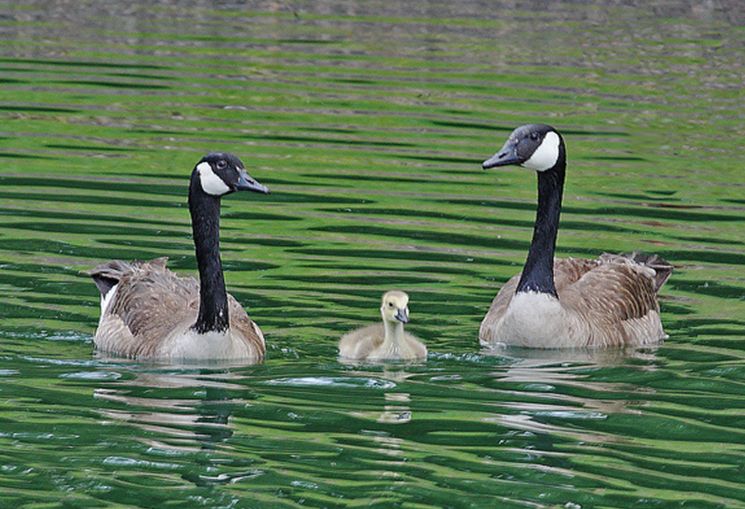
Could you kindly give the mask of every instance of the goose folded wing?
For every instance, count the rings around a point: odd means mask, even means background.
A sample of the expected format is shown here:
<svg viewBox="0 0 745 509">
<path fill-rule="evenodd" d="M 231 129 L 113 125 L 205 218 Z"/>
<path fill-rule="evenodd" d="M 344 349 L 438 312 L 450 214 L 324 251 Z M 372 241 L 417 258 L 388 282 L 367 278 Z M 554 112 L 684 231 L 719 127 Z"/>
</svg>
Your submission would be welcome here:
<svg viewBox="0 0 745 509">
<path fill-rule="evenodd" d="M 189 277 L 179 277 L 165 267 L 151 266 L 146 268 L 135 270 L 121 278 L 115 297 L 107 311 L 114 315 L 118 316 L 134 337 L 140 337 L 146 340 L 157 341 L 176 328 L 178 324 L 190 319 L 197 320 L 199 289 L 197 280 Z"/>
<path fill-rule="evenodd" d="M 644 318 L 652 311 L 660 311 L 656 298 L 654 272 L 643 266 L 625 263 L 604 263 L 600 262 L 572 282 L 557 288 L 562 305 L 579 313 L 592 322 L 609 324 Z"/>
</svg>

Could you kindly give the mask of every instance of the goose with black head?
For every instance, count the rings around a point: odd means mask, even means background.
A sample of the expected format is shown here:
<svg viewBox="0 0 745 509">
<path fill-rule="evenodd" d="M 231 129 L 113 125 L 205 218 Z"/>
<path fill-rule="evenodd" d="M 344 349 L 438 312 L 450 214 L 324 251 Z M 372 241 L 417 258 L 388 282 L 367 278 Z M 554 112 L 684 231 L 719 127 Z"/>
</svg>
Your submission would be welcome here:
<svg viewBox="0 0 745 509">
<path fill-rule="evenodd" d="M 598 259 L 554 259 L 566 169 L 566 147 L 562 136 L 555 128 L 543 124 L 530 124 L 515 129 L 500 151 L 483 163 L 484 169 L 513 165 L 536 171 L 538 183 L 538 205 L 532 241 L 522 272 L 508 281 L 497 294 L 480 326 L 479 337 L 483 346 L 507 345 L 536 348 L 556 348 L 601 347 L 651 344 L 666 338 L 660 318 L 657 294 L 672 272 L 672 266 L 660 257 L 636 252 L 625 255 L 602 254 Z"/>
<path fill-rule="evenodd" d="M 229 153 L 209 153 L 198 162 L 191 174 L 188 198 L 199 276 L 199 281 L 191 277 L 178 276 L 166 267 L 166 257 L 144 262 L 109 261 L 88 272 L 101 293 L 101 314 L 94 342 L 99 351 L 132 358 L 178 361 L 217 359 L 262 359 L 265 352 L 265 341 L 261 330 L 249 317 L 240 304 L 226 291 L 219 248 L 220 198 L 237 191 L 268 193 L 268 189 L 250 176 L 239 158 Z"/>
</svg>

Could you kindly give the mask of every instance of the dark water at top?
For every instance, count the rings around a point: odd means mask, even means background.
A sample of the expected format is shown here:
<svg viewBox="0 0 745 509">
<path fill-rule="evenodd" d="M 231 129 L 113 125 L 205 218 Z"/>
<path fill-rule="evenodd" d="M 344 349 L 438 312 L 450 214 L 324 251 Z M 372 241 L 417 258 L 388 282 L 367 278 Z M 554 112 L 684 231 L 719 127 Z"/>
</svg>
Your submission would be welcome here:
<svg viewBox="0 0 745 509">
<path fill-rule="evenodd" d="M 738 2 L 582 3 L 376 2 L 128 3 L 0 2 L 0 507 L 432 507 L 745 507 L 745 181 L 743 177 L 745 9 Z M 655 349 L 594 352 L 479 351 L 477 327 L 498 287 L 520 268 L 530 240 L 535 200 L 535 176 L 517 169 L 483 172 L 478 164 L 496 150 L 512 127 L 530 122 L 554 123 L 566 136 L 570 162 L 558 254 L 571 257 L 637 249 L 659 253 L 677 267 L 662 293 L 662 314 L 670 339 Z M 80 272 L 106 259 L 169 256 L 173 269 L 195 272 L 185 195 L 188 175 L 203 152 L 224 149 L 238 154 L 274 194 L 229 197 L 223 204 L 223 253 L 229 289 L 267 333 L 267 361 L 255 366 L 167 367 L 95 357 L 91 341 L 99 313 L 97 290 Z M 426 363 L 350 366 L 336 360 L 336 341 L 344 331 L 378 319 L 378 297 L 392 287 L 411 294 L 412 330 L 426 341 L 431 353 Z"/>
</svg>

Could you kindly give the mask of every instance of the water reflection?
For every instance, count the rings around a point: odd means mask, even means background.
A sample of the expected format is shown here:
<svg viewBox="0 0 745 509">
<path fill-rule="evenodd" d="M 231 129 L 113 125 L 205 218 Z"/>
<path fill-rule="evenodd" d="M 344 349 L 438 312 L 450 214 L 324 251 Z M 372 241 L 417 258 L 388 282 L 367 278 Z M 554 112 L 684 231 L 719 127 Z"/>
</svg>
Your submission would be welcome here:
<svg viewBox="0 0 745 509">
<path fill-rule="evenodd" d="M 354 416 L 369 419 L 374 419 L 377 423 L 392 424 L 404 424 L 410 422 L 412 418 L 411 403 L 411 396 L 408 392 L 394 391 L 387 391 L 383 393 L 384 401 L 382 412 L 373 410 L 361 412 L 357 411 L 349 413 Z M 362 370 L 349 372 L 357 376 L 367 377 L 374 376 L 378 376 L 392 382 L 391 387 L 396 388 L 414 375 L 402 369 L 393 368 L 391 363 L 384 363 L 382 373 L 376 373 Z M 362 365 L 363 363 L 355 362 L 344 359 L 339 359 L 344 363 L 350 365 Z M 381 441 L 385 442 L 385 438 L 381 438 Z M 402 363 L 392 363 L 395 364 L 404 364 Z"/>
<path fill-rule="evenodd" d="M 657 370 L 657 353 L 659 346 L 651 347 L 619 349 L 536 350 L 508 348 L 486 348 L 482 350 L 482 355 L 506 358 L 507 365 L 491 373 L 506 395 L 506 400 L 497 404 L 503 410 L 496 416 L 485 420 L 499 423 L 509 428 L 539 433 L 548 433 L 601 443 L 623 439 L 615 436 L 578 430 L 576 425 L 585 420 L 605 420 L 611 415 L 624 414 L 642 415 L 642 410 L 638 406 L 638 401 L 652 396 L 655 390 L 634 382 L 634 372 L 653 372 Z M 604 382 L 593 378 L 594 373 L 622 370 L 627 373 L 623 382 Z M 617 394 L 624 394 L 625 398 L 618 398 Z"/>
<path fill-rule="evenodd" d="M 625 367 L 633 366 L 634 369 L 655 371 L 657 362 L 657 355 L 660 345 L 655 345 L 642 348 L 558 349 L 525 349 L 502 347 L 482 348 L 481 355 L 494 356 L 507 360 L 509 368 L 502 372 L 495 372 L 494 375 L 504 381 L 544 384 L 549 388 L 555 384 L 560 384 L 579 387 L 588 387 L 583 381 L 591 372 L 609 367 Z M 592 387 L 610 392 L 618 390 L 626 391 L 631 387 L 619 387 L 594 383 Z"/>
<path fill-rule="evenodd" d="M 147 432 L 141 435 L 149 445 L 164 450 L 192 451 L 207 448 L 214 448 L 217 443 L 223 442 L 231 437 L 234 431 L 230 423 L 234 409 L 250 403 L 240 395 L 247 393 L 242 383 L 245 377 L 230 370 L 191 370 L 141 371 L 136 368 L 127 372 L 123 380 L 107 383 L 94 390 L 94 397 L 102 401 L 101 414 L 103 418 L 127 423 Z"/>
</svg>

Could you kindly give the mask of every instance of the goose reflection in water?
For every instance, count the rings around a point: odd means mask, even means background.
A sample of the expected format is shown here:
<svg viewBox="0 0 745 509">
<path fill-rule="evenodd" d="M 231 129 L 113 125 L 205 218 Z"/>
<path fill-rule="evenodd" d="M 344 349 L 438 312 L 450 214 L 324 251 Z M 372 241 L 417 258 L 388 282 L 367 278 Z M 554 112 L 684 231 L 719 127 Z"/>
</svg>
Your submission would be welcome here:
<svg viewBox="0 0 745 509">
<path fill-rule="evenodd" d="M 507 357 L 510 361 L 501 369 L 491 373 L 500 385 L 519 386 L 514 389 L 500 389 L 506 399 L 498 404 L 505 411 L 485 421 L 498 423 L 506 427 L 529 432 L 558 434 L 585 441 L 606 442 L 616 439 L 608 435 L 577 430 L 575 424 L 579 421 L 591 419 L 606 419 L 609 415 L 618 413 L 641 414 L 641 410 L 636 408 L 626 399 L 603 399 L 604 394 L 638 394 L 646 396 L 655 389 L 630 382 L 608 382 L 592 380 L 592 372 L 615 367 L 645 371 L 656 371 L 656 347 L 645 348 L 564 350 L 536 350 L 505 348 L 481 350 L 483 355 Z"/>
<path fill-rule="evenodd" d="M 94 390 L 94 397 L 105 402 L 100 411 L 103 418 L 130 423 L 149 433 L 141 438 L 152 447 L 164 450 L 193 451 L 212 448 L 231 437 L 234 431 L 230 423 L 235 407 L 248 405 L 248 400 L 236 396 L 246 392 L 246 386 L 239 383 L 245 376 L 226 369 L 194 369 L 174 371 L 170 367 L 168 371 L 156 371 L 130 372 L 135 377 L 108 383 Z M 158 434 L 161 438 L 143 438 L 151 434 Z"/>
</svg>

